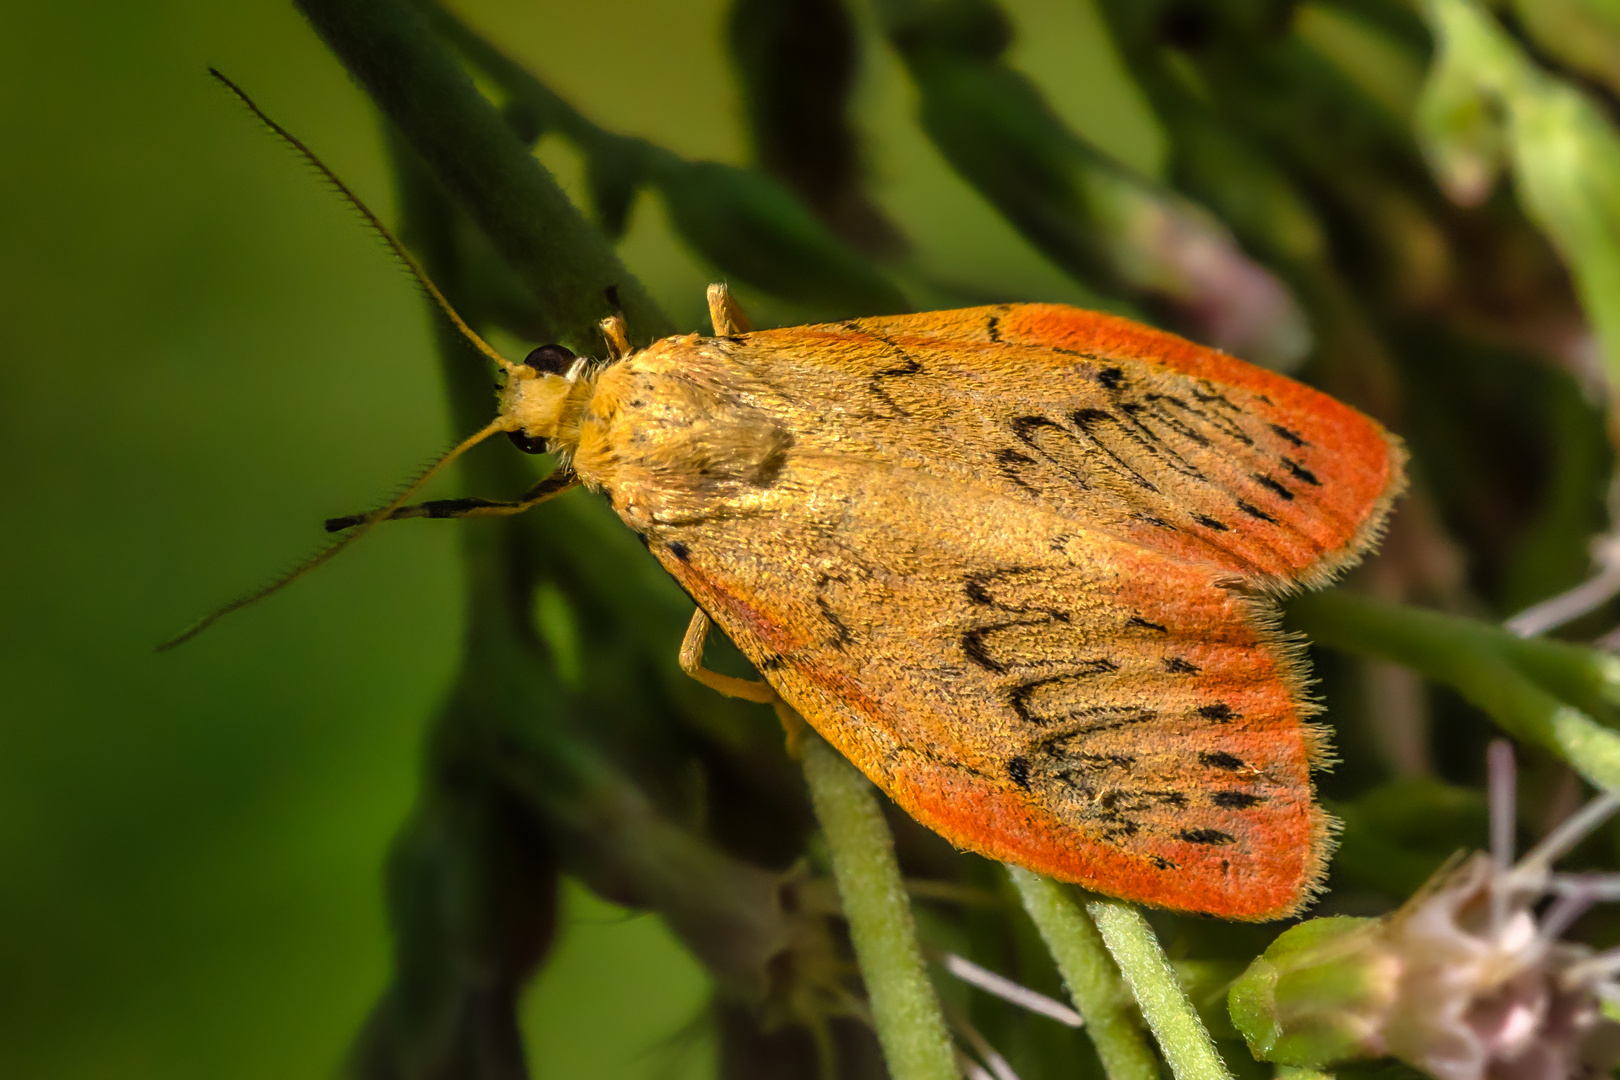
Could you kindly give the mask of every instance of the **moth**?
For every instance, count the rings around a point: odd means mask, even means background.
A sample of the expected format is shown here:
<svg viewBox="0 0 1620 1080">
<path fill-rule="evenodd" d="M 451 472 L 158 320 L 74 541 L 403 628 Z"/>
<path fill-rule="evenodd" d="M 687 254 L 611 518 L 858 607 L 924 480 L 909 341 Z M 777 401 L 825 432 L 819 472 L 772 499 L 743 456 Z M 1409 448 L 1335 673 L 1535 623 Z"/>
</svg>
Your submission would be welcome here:
<svg viewBox="0 0 1620 1080">
<path fill-rule="evenodd" d="M 1297 644 L 1278 631 L 1270 596 L 1325 583 L 1371 547 L 1403 482 L 1403 446 L 1369 417 L 1297 382 L 1125 319 L 1058 305 L 1015 304 L 753 332 L 723 286 L 709 289 L 714 336 L 686 335 L 630 350 L 620 321 L 607 320 L 608 362 L 557 365 L 554 350 L 509 373 L 496 422 L 522 440 L 543 440 L 577 480 L 601 494 L 698 605 L 681 655 L 687 670 L 727 694 L 785 701 L 908 812 L 958 846 L 1132 901 L 1244 919 L 1280 918 L 1301 908 L 1323 875 L 1331 822 L 1314 800 L 1310 769 L 1324 757 Z M 700 666 L 709 623 L 719 626 L 765 678 L 765 687 L 711 674 Z"/>
<path fill-rule="evenodd" d="M 551 344 L 512 364 L 466 327 L 380 222 L 333 177 L 467 336 L 506 371 L 496 418 L 439 462 L 501 431 L 525 450 L 557 454 L 561 467 L 519 500 L 404 503 L 428 476 L 384 509 L 327 523 L 352 539 L 386 518 L 517 514 L 578 483 L 600 493 L 697 604 L 680 656 L 684 669 L 722 693 L 789 705 L 911 815 L 959 847 L 1135 902 L 1250 921 L 1283 917 L 1300 910 L 1323 878 L 1332 821 L 1315 802 L 1311 772 L 1326 756 L 1298 643 L 1279 631 L 1273 597 L 1326 583 L 1372 547 L 1403 484 L 1403 444 L 1366 415 L 1288 378 L 1123 318 L 1053 304 L 1012 304 L 755 331 L 722 284 L 708 290 L 713 334 L 674 336 L 634 350 L 622 316 L 603 321 L 608 358 L 596 363 Z M 720 675 L 702 667 L 703 641 L 717 625 L 759 671 L 763 683 Z M 248 102 L 249 107 L 330 176 L 317 159 Z M 203 619 L 177 642 L 263 592 Z"/>
</svg>

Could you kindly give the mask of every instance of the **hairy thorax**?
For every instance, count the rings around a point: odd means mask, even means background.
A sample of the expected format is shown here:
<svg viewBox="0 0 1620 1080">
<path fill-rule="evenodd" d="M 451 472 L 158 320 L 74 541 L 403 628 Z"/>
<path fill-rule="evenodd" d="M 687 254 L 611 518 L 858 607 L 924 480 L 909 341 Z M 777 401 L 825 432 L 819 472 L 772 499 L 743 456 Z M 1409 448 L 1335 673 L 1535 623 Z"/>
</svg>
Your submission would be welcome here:
<svg viewBox="0 0 1620 1080">
<path fill-rule="evenodd" d="M 702 347 L 695 338 L 660 342 L 600 371 L 580 417 L 578 446 L 573 449 L 573 467 L 584 482 L 607 492 L 621 518 L 642 533 L 656 532 L 659 527 L 757 511 L 787 463 L 794 439 L 771 415 L 709 375 L 713 366 L 726 363 L 718 351 Z"/>
</svg>

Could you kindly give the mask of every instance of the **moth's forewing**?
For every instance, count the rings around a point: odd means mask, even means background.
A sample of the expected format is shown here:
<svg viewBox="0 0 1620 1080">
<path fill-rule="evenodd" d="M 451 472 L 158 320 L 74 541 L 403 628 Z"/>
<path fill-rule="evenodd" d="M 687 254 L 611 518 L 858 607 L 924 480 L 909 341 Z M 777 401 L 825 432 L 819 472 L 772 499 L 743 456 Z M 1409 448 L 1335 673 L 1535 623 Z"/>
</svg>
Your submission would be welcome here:
<svg viewBox="0 0 1620 1080">
<path fill-rule="evenodd" d="M 1399 444 L 1372 421 L 1308 387 L 1126 321 L 1048 305 L 1011 305 L 750 334 L 736 339 L 670 339 L 605 374 L 596 442 L 582 445 L 575 466 L 608 489 L 617 510 L 791 705 L 910 812 L 958 845 L 1136 901 L 1239 918 L 1275 918 L 1298 909 L 1320 877 L 1327 853 L 1326 817 L 1314 805 L 1309 770 L 1317 749 L 1296 661 L 1255 591 L 1315 583 L 1358 556 L 1376 534 L 1402 476 Z"/>
<path fill-rule="evenodd" d="M 1071 520 L 1170 555 L 1220 566 L 1265 587 L 1322 583 L 1366 550 L 1402 484 L 1403 449 L 1384 429 L 1356 410 L 1290 379 L 1128 320 L 1058 305 L 1000 306 L 758 332 L 739 344 L 719 343 L 740 387 L 785 413 L 807 444 L 845 453 L 875 453 L 1052 508 Z"/>
</svg>

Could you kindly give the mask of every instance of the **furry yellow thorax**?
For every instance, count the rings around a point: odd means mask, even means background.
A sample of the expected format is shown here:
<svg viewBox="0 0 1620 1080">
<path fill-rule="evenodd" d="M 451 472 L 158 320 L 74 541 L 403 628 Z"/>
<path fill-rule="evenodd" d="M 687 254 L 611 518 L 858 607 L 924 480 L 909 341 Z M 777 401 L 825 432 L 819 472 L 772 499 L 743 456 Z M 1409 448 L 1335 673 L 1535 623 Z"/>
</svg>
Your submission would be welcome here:
<svg viewBox="0 0 1620 1080">
<path fill-rule="evenodd" d="M 527 367 L 515 367 L 510 373 L 499 398 L 499 415 L 508 422 L 508 430 L 517 431 L 532 438 L 546 439 L 554 452 L 570 454 L 580 441 L 581 417 L 595 390 L 596 373 L 584 370 L 571 371 L 571 377 L 539 372 Z"/>
</svg>

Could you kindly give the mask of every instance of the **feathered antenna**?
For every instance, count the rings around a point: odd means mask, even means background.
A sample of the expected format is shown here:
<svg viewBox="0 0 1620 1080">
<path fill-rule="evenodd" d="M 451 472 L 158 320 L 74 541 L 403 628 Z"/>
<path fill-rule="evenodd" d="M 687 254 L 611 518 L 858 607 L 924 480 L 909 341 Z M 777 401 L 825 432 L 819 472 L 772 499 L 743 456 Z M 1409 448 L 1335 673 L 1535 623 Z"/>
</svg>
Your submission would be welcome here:
<svg viewBox="0 0 1620 1080">
<path fill-rule="evenodd" d="M 517 366 L 494 349 L 464 321 L 428 276 L 418 262 L 369 207 L 304 143 L 272 119 L 238 86 L 216 69 L 209 67 L 210 74 L 236 98 L 277 137 L 320 173 L 383 241 L 420 286 L 463 336 L 488 358 L 508 372 Z"/>
<path fill-rule="evenodd" d="M 408 500 L 456 458 L 481 441 L 512 426 L 510 419 L 499 417 L 481 430 L 470 436 L 439 458 L 388 504 L 372 512 L 347 518 L 341 527 L 353 529 L 292 570 L 259 589 L 220 608 L 197 621 L 181 633 L 158 646 L 158 651 L 166 651 L 192 639 L 223 617 L 271 595 L 334 556 L 380 522 L 394 517 L 415 516 L 414 508 L 404 509 Z M 245 106 L 268 129 L 322 175 L 386 245 L 458 331 L 482 353 L 509 373 L 518 366 L 499 354 L 461 318 L 412 255 L 361 199 L 298 138 L 270 118 L 244 91 L 216 69 L 210 68 L 210 74 Z"/>
</svg>

